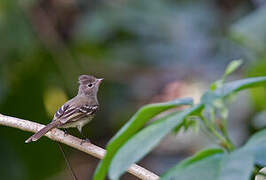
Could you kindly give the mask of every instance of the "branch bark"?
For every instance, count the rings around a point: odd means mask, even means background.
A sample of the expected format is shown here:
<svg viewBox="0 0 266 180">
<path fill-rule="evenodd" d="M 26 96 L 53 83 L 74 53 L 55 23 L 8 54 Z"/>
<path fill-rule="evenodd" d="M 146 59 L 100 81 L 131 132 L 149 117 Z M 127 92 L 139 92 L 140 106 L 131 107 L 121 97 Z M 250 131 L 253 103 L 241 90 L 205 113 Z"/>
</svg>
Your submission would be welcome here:
<svg viewBox="0 0 266 180">
<path fill-rule="evenodd" d="M 103 158 L 105 154 L 105 150 L 93 144 L 89 143 L 84 143 L 82 144 L 80 143 L 82 140 L 78 138 L 71 135 L 69 135 L 65 136 L 63 131 L 62 131 L 58 129 L 53 129 L 45 135 L 47 137 L 54 141 L 57 141 L 79 150 L 95 157 L 99 159 Z M 0 125 L 2 125 L 19 129 L 23 131 L 34 132 L 39 131 L 42 127 L 43 129 L 44 125 L 29 121 L 13 117 L 0 114 Z M 141 179 L 146 180 L 157 180 L 160 178 L 157 175 L 140 166 L 133 164 L 127 171 L 131 174 Z"/>
</svg>

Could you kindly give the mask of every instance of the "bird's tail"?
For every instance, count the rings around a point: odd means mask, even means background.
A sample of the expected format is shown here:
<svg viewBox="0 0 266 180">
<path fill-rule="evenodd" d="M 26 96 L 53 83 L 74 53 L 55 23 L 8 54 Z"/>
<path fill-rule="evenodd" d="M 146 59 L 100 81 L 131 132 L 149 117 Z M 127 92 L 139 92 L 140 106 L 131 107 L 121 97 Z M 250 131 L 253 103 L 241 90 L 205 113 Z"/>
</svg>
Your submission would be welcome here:
<svg viewBox="0 0 266 180">
<path fill-rule="evenodd" d="M 39 139 L 44 135 L 50 130 L 54 128 L 61 123 L 58 121 L 53 121 L 47 125 L 36 133 L 26 140 L 25 143 L 29 143 L 33 141 L 37 141 Z"/>
</svg>

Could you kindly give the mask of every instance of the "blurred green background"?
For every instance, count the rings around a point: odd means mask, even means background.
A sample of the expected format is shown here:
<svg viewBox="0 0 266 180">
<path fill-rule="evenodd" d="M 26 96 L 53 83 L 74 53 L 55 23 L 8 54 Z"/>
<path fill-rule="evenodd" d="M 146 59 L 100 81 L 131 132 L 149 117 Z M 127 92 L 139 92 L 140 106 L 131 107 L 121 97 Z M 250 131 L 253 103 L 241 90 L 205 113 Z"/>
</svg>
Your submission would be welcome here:
<svg viewBox="0 0 266 180">
<path fill-rule="evenodd" d="M 101 108 L 94 120 L 83 129 L 93 143 L 104 147 L 108 141 L 139 107 L 147 103 L 165 101 L 180 97 L 190 96 L 197 100 L 208 84 L 221 76 L 225 67 L 231 60 L 240 58 L 244 60 L 244 65 L 232 79 L 250 76 L 266 75 L 266 4 L 264 0 L 112 0 L 108 1 L 82 0 L 29 0 L 25 1 L 11 0 L 1 0 L 0 5 L 0 113 L 46 124 L 50 121 L 55 111 L 68 99 L 76 95 L 78 86 L 77 79 L 80 74 L 91 74 L 105 79 L 100 88 L 99 97 Z M 0 126 L 0 179 L 18 180 L 72 179 L 68 171 L 56 143 L 44 138 L 35 143 L 25 144 L 24 140 L 32 134 L 18 130 Z M 241 95 L 233 105 L 230 115 L 230 133 L 236 144 L 241 145 L 246 138 L 253 132 L 265 126 L 266 118 L 262 115 L 266 107 L 266 90 L 262 88 Z M 169 136 L 156 148 L 154 152 L 139 163 L 159 174 L 186 156 L 209 144 L 204 136 L 199 136 L 189 132 L 176 136 Z M 65 146 L 69 158 L 80 179 L 91 179 L 92 174 L 99 160 Z M 123 179 L 135 179 L 131 175 L 125 175 Z M 71 133 L 78 136 L 78 132 L 74 129 Z"/>
</svg>

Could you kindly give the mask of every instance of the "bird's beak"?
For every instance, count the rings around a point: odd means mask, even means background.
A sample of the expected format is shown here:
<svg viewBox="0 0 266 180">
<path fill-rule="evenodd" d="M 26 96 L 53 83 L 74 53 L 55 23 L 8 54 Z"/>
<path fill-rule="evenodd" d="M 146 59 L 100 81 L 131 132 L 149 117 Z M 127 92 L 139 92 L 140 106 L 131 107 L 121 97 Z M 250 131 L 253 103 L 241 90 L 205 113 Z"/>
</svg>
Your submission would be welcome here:
<svg viewBox="0 0 266 180">
<path fill-rule="evenodd" d="M 101 78 L 97 79 L 97 84 L 100 84 L 104 79 L 105 78 Z"/>
</svg>

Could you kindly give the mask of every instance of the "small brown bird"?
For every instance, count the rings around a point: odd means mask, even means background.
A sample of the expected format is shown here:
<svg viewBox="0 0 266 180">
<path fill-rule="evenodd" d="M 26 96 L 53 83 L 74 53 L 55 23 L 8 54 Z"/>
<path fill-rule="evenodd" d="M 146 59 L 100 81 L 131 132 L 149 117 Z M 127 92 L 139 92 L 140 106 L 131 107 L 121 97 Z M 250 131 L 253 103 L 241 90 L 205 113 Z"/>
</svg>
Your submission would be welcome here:
<svg viewBox="0 0 266 180">
<path fill-rule="evenodd" d="M 27 143 L 32 141 L 36 141 L 44 135 L 49 131 L 54 128 L 67 128 L 76 127 L 82 135 L 82 127 L 92 120 L 99 107 L 97 96 L 98 89 L 103 79 L 98 79 L 92 76 L 88 75 L 81 75 L 79 78 L 79 90 L 77 96 L 68 101 L 62 106 L 59 109 L 55 114 L 52 121 L 46 126 L 25 141 Z"/>
</svg>

